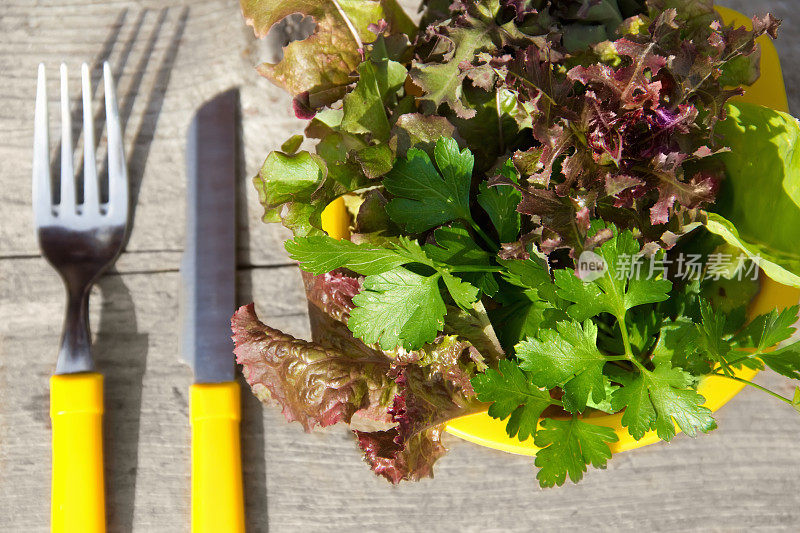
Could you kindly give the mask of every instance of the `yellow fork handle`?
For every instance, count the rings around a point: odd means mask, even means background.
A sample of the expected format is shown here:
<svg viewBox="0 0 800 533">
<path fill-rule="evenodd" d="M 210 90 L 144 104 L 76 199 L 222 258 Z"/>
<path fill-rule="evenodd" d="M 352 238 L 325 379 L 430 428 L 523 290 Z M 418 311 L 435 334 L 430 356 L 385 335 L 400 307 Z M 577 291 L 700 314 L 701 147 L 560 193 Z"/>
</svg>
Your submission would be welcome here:
<svg viewBox="0 0 800 533">
<path fill-rule="evenodd" d="M 240 440 L 240 386 L 234 382 L 210 384 L 196 384 L 191 387 L 190 400 L 190 414 L 192 429 L 192 533 L 241 533 L 245 532 Z"/>
<path fill-rule="evenodd" d="M 105 504 L 102 429 L 103 401 L 103 376 L 96 373 L 53 375 L 50 381 L 52 432 L 52 468 L 51 529 L 53 533 L 105 533 Z"/>
</svg>

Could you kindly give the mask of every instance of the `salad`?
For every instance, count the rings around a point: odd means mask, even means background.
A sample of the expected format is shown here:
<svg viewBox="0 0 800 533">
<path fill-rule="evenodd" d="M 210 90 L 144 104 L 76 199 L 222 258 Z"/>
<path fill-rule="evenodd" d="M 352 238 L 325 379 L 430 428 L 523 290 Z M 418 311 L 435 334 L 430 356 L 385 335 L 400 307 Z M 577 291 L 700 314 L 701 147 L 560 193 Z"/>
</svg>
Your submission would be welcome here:
<svg viewBox="0 0 800 533">
<path fill-rule="evenodd" d="M 595 413 L 622 413 L 621 426 L 637 441 L 652 432 L 669 442 L 679 430 L 691 436 L 714 429 L 717 424 L 697 387 L 707 375 L 745 382 L 800 410 L 800 388 L 789 398 L 742 378 L 739 370 L 768 368 L 791 379 L 800 379 L 800 347 L 791 343 L 798 306 L 748 318 L 747 309 L 765 276 L 787 287 L 800 288 L 800 258 L 795 236 L 800 224 L 800 125 L 789 114 L 736 100 L 760 76 L 759 36 L 776 37 L 779 21 L 770 15 L 752 18 L 752 29 L 724 24 L 710 0 L 423 0 L 418 26 L 393 0 L 242 0 L 243 16 L 261 38 L 284 17 L 296 13 L 313 17 L 317 29 L 309 38 L 289 44 L 280 63 L 259 65 L 258 72 L 292 93 L 295 115 L 308 121 L 304 136 L 295 136 L 269 155 L 255 180 L 267 222 L 280 222 L 294 233 L 285 248 L 304 272 L 314 341 L 298 340 L 260 322 L 252 304 L 239 309 L 232 319 L 236 356 L 254 393 L 306 429 L 348 422 L 370 468 L 393 483 L 432 476 L 434 462 L 446 452 L 440 436 L 447 421 L 478 411 L 505 422 L 509 437 L 533 441 L 541 486 L 580 481 L 588 466 L 605 467 L 616 430 L 589 421 Z M 345 209 L 349 222 L 343 240 L 328 235 L 323 221 L 332 208 Z M 299 149 L 308 138 L 314 141 L 313 152 Z"/>
</svg>

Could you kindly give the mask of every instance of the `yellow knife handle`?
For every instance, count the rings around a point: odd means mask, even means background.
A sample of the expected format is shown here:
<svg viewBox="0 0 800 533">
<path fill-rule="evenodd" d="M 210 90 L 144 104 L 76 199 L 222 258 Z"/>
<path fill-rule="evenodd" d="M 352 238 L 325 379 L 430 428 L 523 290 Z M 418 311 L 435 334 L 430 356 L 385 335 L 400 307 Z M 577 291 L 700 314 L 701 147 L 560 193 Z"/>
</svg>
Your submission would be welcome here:
<svg viewBox="0 0 800 533">
<path fill-rule="evenodd" d="M 192 533 L 241 533 L 245 532 L 240 440 L 240 386 L 235 382 L 210 384 L 196 384 L 191 387 L 190 400 L 190 413 L 192 433 Z"/>
<path fill-rule="evenodd" d="M 52 470 L 51 529 L 52 533 L 105 533 L 105 503 L 102 428 L 103 402 L 103 376 L 97 373 L 52 375 L 50 382 L 52 433 Z"/>
</svg>

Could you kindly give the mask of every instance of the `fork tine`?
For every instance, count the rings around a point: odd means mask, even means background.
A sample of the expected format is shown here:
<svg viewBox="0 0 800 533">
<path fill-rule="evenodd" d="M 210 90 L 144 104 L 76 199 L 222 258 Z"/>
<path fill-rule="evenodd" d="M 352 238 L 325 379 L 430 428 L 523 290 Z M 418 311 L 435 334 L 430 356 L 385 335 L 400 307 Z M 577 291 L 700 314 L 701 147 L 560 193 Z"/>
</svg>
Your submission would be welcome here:
<svg viewBox="0 0 800 533">
<path fill-rule="evenodd" d="M 99 202 L 98 181 L 95 157 L 95 142 L 93 122 L 91 85 L 89 69 L 87 64 L 83 63 L 81 68 L 82 76 L 82 91 L 84 146 L 84 194 L 83 209 L 84 213 L 99 213 Z"/>
<path fill-rule="evenodd" d="M 61 80 L 61 167 L 60 185 L 61 195 L 59 206 L 59 214 L 66 214 L 69 210 L 74 210 L 75 204 L 75 180 L 73 164 L 73 156 L 71 116 L 69 105 L 68 78 L 68 70 L 66 64 L 62 63 L 60 68 Z"/>
<path fill-rule="evenodd" d="M 127 219 L 129 198 L 127 169 L 125 161 L 122 132 L 116 98 L 113 76 L 108 62 L 104 62 L 104 80 L 108 151 L 109 200 L 108 211 L 108 216 L 121 222 Z"/>
<path fill-rule="evenodd" d="M 38 68 L 38 75 L 34 125 L 34 144 L 32 168 L 32 200 L 36 227 L 40 226 L 43 221 L 49 218 L 52 212 L 52 205 L 51 178 L 49 162 L 48 106 L 47 101 L 46 78 L 45 67 L 42 62 Z"/>
</svg>

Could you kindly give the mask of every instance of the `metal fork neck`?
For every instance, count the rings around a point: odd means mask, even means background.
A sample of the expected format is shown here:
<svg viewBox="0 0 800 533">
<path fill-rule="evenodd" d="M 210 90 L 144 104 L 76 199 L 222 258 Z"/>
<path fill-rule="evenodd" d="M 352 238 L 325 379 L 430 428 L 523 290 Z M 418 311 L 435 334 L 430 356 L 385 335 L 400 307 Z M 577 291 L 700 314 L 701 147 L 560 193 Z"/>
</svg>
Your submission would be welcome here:
<svg viewBox="0 0 800 533">
<path fill-rule="evenodd" d="M 89 328 L 88 306 L 90 290 L 90 285 L 77 290 L 67 290 L 67 300 L 65 320 L 56 370 L 56 374 L 63 374 L 94 371 L 94 363 L 91 351 L 91 338 Z"/>
</svg>

